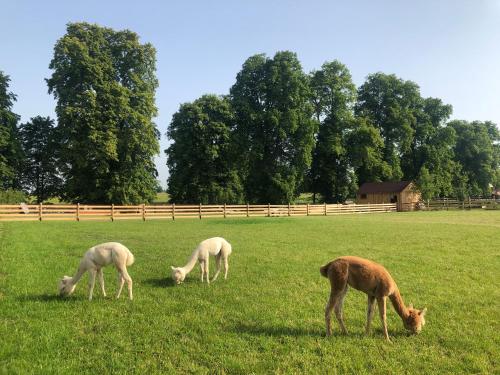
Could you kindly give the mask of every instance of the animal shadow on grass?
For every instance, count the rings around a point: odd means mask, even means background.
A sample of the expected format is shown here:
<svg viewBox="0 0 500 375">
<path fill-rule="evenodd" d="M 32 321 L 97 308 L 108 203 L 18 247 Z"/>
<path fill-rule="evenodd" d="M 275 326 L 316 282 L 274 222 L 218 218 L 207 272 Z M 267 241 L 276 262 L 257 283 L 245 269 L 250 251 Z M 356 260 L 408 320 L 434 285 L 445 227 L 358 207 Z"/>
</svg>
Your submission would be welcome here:
<svg viewBox="0 0 500 375">
<path fill-rule="evenodd" d="M 297 327 L 283 326 L 273 326 L 244 323 L 243 322 L 235 325 L 231 330 L 237 333 L 246 333 L 259 336 L 271 336 L 275 337 L 282 336 L 307 336 L 316 337 L 321 336 L 322 332 L 318 329 L 310 328 L 311 329 Z"/>
<path fill-rule="evenodd" d="M 42 294 L 38 295 L 25 295 L 17 297 L 18 300 L 22 302 L 49 302 L 66 303 L 70 303 L 84 300 L 88 299 L 83 296 L 77 296 L 63 297 L 56 294 Z"/>
<path fill-rule="evenodd" d="M 175 287 L 176 285 L 173 279 L 169 277 L 165 277 L 167 278 L 152 278 L 144 280 L 144 283 L 154 287 L 160 288 L 169 287 Z M 183 283 L 178 286 L 182 286 L 182 284 L 187 284 L 192 283 L 198 281 L 192 278 L 186 278 Z"/>
</svg>

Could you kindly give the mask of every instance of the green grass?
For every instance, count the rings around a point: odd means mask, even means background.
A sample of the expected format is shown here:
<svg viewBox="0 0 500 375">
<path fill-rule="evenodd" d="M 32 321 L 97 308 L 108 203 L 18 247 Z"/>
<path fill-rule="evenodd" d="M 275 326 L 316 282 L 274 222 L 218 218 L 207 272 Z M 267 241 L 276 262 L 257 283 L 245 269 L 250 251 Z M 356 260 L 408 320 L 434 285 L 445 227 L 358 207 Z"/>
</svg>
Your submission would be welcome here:
<svg viewBox="0 0 500 375">
<path fill-rule="evenodd" d="M 499 337 L 500 215 L 497 211 L 452 211 L 358 215 L 329 217 L 187 220 L 168 221 L 0 223 L 0 373 L 10 374 L 49 373 L 243 373 L 422 374 L 499 373 L 500 341 Z M 350 335 L 341 336 L 334 321 L 334 336 L 325 339 L 323 316 L 329 289 L 328 281 L 320 276 L 319 267 L 330 259 L 347 254 L 363 256 L 384 264 L 392 273 L 406 302 L 428 308 L 427 324 L 419 336 L 407 336 L 393 308 L 389 306 L 388 321 L 392 344 L 384 342 L 377 314 L 374 321 L 374 332 L 368 337 L 363 335 L 366 304 L 364 294 L 351 289 L 345 300 L 345 319 Z M 134 301 L 102 297 L 96 285 L 94 301 L 87 302 L 86 277 L 82 280 L 73 296 L 63 300 L 56 295 L 56 283 L 63 274 L 73 274 L 82 255 L 89 246 L 106 241 L 119 241 L 130 247 L 137 261 L 129 270 L 134 282 Z M 233 245 L 228 281 L 221 279 L 209 286 L 199 282 L 199 267 L 195 268 L 183 285 L 173 286 L 169 279 L 169 265 L 183 265 L 198 241 L 213 236 L 225 236 Z M 116 271 L 108 267 L 105 271 L 108 295 L 116 292 Z"/>
</svg>

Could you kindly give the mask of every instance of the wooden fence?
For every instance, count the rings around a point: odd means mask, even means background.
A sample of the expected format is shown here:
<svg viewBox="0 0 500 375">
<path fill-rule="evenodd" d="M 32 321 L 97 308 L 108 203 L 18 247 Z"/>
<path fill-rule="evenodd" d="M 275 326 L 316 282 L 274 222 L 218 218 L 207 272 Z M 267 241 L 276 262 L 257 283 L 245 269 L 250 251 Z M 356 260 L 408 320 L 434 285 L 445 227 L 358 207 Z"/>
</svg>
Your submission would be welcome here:
<svg viewBox="0 0 500 375">
<path fill-rule="evenodd" d="M 89 220 L 107 220 L 140 219 L 145 220 L 156 219 L 207 218 L 252 217 L 316 216 L 363 213 L 393 212 L 397 210 L 397 204 L 349 204 L 345 205 L 339 204 L 334 204 L 260 205 L 180 205 L 136 205 L 132 206 L 112 205 L 85 205 L 81 204 L 69 205 L 36 205 L 19 204 L 15 205 L 0 205 L 0 221 L 10 221 L 37 220 L 41 221 L 50 220 L 84 221 Z"/>
<path fill-rule="evenodd" d="M 500 200 L 496 199 L 484 199 L 474 198 L 463 200 L 450 199 L 446 198 L 438 199 L 422 201 L 418 203 L 408 203 L 402 204 L 402 211 L 424 210 L 429 211 L 439 210 L 462 209 L 462 210 L 469 209 L 500 209 Z"/>
</svg>

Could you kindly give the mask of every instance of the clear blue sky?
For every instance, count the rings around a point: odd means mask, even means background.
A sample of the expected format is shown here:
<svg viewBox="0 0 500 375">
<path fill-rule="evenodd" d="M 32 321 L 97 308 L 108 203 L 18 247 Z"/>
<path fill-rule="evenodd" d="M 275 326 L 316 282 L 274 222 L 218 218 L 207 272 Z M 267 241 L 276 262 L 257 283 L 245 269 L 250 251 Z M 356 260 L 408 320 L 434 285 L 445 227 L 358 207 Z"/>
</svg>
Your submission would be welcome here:
<svg viewBox="0 0 500 375">
<path fill-rule="evenodd" d="M 164 187 L 168 173 L 163 151 L 168 143 L 165 132 L 173 114 L 181 103 L 193 100 L 205 93 L 226 94 L 245 59 L 258 52 L 272 55 L 279 50 L 290 50 L 297 53 L 305 71 L 319 68 L 323 62 L 338 59 L 349 67 L 356 85 L 360 85 L 368 74 L 379 71 L 391 73 L 418 83 L 424 96 L 438 97 L 454 107 L 453 118 L 472 120 L 490 120 L 500 124 L 500 0 L 432 0 L 272 1 L 210 1 L 206 0 L 192 1 L 104 1 L 40 1 L 0 0 L 0 70 L 11 76 L 11 89 L 19 98 L 13 109 L 25 121 L 37 115 L 54 117 L 55 100 L 48 94 L 44 78 L 51 76 L 48 67 L 56 40 L 64 34 L 66 22 L 86 21 L 118 29 L 129 29 L 139 33 L 142 42 L 151 42 L 157 48 L 157 73 L 160 84 L 156 97 L 159 114 L 156 122 L 162 134 L 161 145 L 162 151 L 156 162 Z"/>
</svg>

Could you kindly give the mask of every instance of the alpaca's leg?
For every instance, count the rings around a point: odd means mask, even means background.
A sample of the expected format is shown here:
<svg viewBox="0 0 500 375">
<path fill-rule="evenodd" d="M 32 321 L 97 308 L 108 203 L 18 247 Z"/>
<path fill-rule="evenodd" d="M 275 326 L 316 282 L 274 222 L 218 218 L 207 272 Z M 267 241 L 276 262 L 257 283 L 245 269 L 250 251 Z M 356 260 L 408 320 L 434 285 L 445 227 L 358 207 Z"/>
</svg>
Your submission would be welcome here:
<svg viewBox="0 0 500 375">
<path fill-rule="evenodd" d="M 102 293 L 105 298 L 106 296 L 106 295 L 104 283 L 103 271 L 102 268 L 97 271 L 97 272 L 99 283 L 100 284 Z"/>
<path fill-rule="evenodd" d="M 328 336 L 330 336 L 332 332 L 331 331 L 331 315 L 334 308 L 338 300 L 339 296 L 338 292 L 332 291 L 330 295 L 330 297 L 326 305 L 325 310 L 325 314 L 326 334 Z"/>
<path fill-rule="evenodd" d="M 220 251 L 216 256 L 216 272 L 212 280 L 212 282 L 216 280 L 219 274 L 221 269 L 221 266 L 222 256 Z"/>
<path fill-rule="evenodd" d="M 204 269 L 205 271 L 204 265 L 204 261 L 200 261 L 201 277 L 201 281 L 203 284 L 204 276 Z"/>
<path fill-rule="evenodd" d="M 390 342 L 390 339 L 388 333 L 386 315 L 386 297 L 384 296 L 382 297 L 377 297 L 377 301 L 379 309 L 379 312 L 382 323 L 384 335 L 386 340 Z"/>
<path fill-rule="evenodd" d="M 89 274 L 89 281 L 88 285 L 89 291 L 89 300 L 92 300 L 94 286 L 95 284 L 95 280 L 97 271 L 94 269 L 90 269 L 88 270 Z"/>
<path fill-rule="evenodd" d="M 224 258 L 224 266 L 225 272 L 224 279 L 227 279 L 228 270 L 229 266 L 228 261 L 228 255 L 225 255 Z"/>
<path fill-rule="evenodd" d="M 341 301 L 347 292 L 348 272 L 348 267 L 347 263 L 340 262 L 338 263 L 333 263 L 328 271 L 328 278 L 330 282 L 331 288 L 330 298 L 326 306 L 325 313 L 326 332 L 327 336 L 331 335 L 331 314 L 333 309 L 335 309 L 336 315 L 343 332 L 346 333 L 345 327 L 343 323 L 341 311 L 342 310 Z"/>
<path fill-rule="evenodd" d="M 206 260 L 204 263 L 204 268 L 205 272 L 206 280 L 208 284 L 210 283 L 209 276 L 209 261 L 208 256 Z"/>
<path fill-rule="evenodd" d="M 132 278 L 130 277 L 126 268 L 125 266 L 122 270 L 122 276 L 125 280 L 127 283 L 129 295 L 129 299 L 132 300 L 133 298 L 132 286 L 133 286 Z"/>
<path fill-rule="evenodd" d="M 370 331 L 370 328 L 373 317 L 373 313 L 374 313 L 376 299 L 374 296 L 368 295 L 367 312 L 367 319 L 365 332 L 366 332 L 367 335 Z"/>
<path fill-rule="evenodd" d="M 120 297 L 125 281 L 124 277 L 122 275 L 120 271 L 118 274 L 118 277 L 119 287 L 116 297 L 117 300 Z"/>
<path fill-rule="evenodd" d="M 343 307 L 344 299 L 348 290 L 348 286 L 346 285 L 344 289 L 340 294 L 336 303 L 334 306 L 335 313 L 341 329 L 344 334 L 348 333 L 344 323 L 343 316 Z"/>
</svg>

